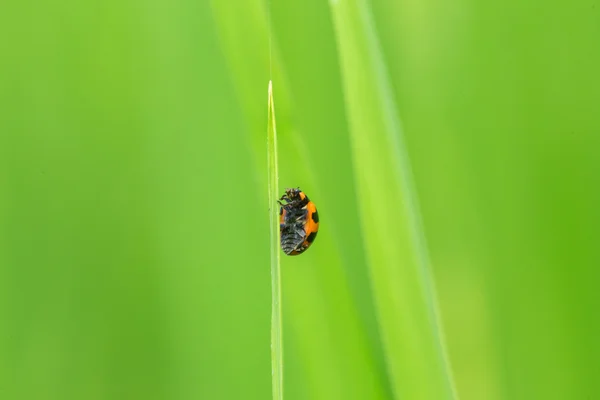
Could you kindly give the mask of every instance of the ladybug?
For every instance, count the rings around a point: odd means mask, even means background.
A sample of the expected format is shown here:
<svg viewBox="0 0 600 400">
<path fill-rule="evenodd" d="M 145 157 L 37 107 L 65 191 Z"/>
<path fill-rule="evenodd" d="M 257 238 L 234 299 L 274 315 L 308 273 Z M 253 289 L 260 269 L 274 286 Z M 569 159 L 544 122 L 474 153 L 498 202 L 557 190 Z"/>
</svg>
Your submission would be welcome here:
<svg viewBox="0 0 600 400">
<path fill-rule="evenodd" d="M 286 189 L 285 194 L 279 199 L 280 209 L 280 238 L 282 250 L 288 255 L 297 255 L 303 253 L 313 242 L 316 238 L 319 226 L 319 216 L 315 204 L 297 187 L 292 189 Z M 287 203 L 282 203 L 281 199 Z"/>
</svg>

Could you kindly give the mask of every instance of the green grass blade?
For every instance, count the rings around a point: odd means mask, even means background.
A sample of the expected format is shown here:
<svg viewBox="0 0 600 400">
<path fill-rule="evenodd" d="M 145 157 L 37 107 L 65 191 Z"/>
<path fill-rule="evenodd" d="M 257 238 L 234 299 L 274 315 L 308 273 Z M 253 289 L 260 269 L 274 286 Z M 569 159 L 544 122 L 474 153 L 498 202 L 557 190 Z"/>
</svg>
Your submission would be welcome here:
<svg viewBox="0 0 600 400">
<path fill-rule="evenodd" d="M 272 383 L 273 399 L 278 400 L 283 399 L 283 353 L 282 330 L 281 283 L 281 276 L 279 242 L 278 211 L 278 207 L 275 207 L 279 191 L 278 180 L 277 140 L 274 105 L 272 87 L 272 81 L 269 81 L 268 92 L 268 118 L 267 139 L 268 171 L 268 190 L 270 225 L 270 248 L 272 292 L 271 348 L 272 370 Z"/>
<path fill-rule="evenodd" d="M 391 383 L 396 398 L 452 399 L 456 396 L 449 366 L 445 352 L 432 280 L 430 276 L 428 256 L 407 155 L 403 143 L 399 120 L 369 10 L 363 0 L 332 0 L 330 4 L 334 18 L 350 128 L 360 213 L 376 305 Z"/>
<path fill-rule="evenodd" d="M 386 399 L 388 391 L 385 387 L 384 368 L 376 362 L 365 326 L 357 312 L 357 307 L 348 283 L 349 265 L 345 264 L 340 256 L 339 245 L 332 233 L 333 215 L 327 210 L 334 208 L 337 198 L 323 196 L 324 192 L 316 179 L 320 173 L 311 155 L 319 138 L 313 135 L 313 143 L 308 139 L 312 132 L 306 132 L 298 122 L 305 117 L 300 113 L 288 79 L 289 75 L 277 46 L 277 36 L 273 36 L 273 81 L 277 86 L 277 110 L 279 169 L 279 178 L 289 186 L 299 186 L 310 193 L 323 215 L 324 223 L 319 233 L 318 244 L 312 246 L 308 253 L 299 257 L 282 257 L 281 263 L 286 275 L 282 283 L 282 312 L 286 314 L 283 323 L 286 329 L 285 346 L 286 358 L 285 387 L 286 398 L 303 399 Z M 268 45 L 268 20 L 266 11 L 261 2 L 244 2 L 233 8 L 222 2 L 213 1 L 213 7 L 216 27 L 231 71 L 231 76 L 245 119 L 249 146 L 260 174 L 256 181 L 267 192 L 267 185 L 264 181 L 265 160 L 264 131 L 264 110 L 261 106 L 264 93 L 264 82 L 269 80 Z M 346 177 L 351 180 L 351 169 Z M 342 382 L 353 382 L 352 387 Z"/>
</svg>

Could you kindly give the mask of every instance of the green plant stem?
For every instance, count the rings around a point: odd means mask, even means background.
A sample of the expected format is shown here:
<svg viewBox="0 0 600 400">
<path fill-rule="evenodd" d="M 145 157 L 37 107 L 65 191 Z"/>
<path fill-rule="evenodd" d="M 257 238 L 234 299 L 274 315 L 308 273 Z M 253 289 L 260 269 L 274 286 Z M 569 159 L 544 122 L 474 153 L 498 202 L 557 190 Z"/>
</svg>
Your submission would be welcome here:
<svg viewBox="0 0 600 400">
<path fill-rule="evenodd" d="M 282 331 L 281 282 L 281 276 L 279 242 L 278 211 L 276 204 L 279 192 L 278 183 L 277 139 L 272 85 L 272 81 L 269 81 L 268 92 L 268 130 L 267 143 L 268 147 L 267 151 L 268 157 L 268 190 L 270 225 L 270 247 L 272 292 L 271 348 L 272 370 L 272 391 L 274 400 L 279 400 L 283 399 L 283 354 Z"/>
<path fill-rule="evenodd" d="M 429 258 L 409 162 L 385 66 L 368 7 L 364 0 L 331 0 L 331 4 L 336 30 L 346 102 L 348 112 L 359 207 L 374 296 L 391 384 L 396 398 L 456 399 L 452 377 L 445 351 L 433 284 L 430 274 Z"/>
</svg>

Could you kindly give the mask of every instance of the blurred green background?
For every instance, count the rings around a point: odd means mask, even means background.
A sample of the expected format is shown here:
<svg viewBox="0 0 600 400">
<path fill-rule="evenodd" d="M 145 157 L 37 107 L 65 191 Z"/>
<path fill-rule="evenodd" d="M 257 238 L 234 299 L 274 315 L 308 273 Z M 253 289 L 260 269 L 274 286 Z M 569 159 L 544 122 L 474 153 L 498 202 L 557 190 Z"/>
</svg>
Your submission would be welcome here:
<svg viewBox="0 0 600 400">
<path fill-rule="evenodd" d="M 270 332 L 270 286 L 266 154 L 267 83 L 273 77 L 279 139 L 280 188 L 301 186 L 316 203 L 321 217 L 320 237 L 305 255 L 282 258 L 286 399 L 375 399 L 392 397 L 371 291 L 359 218 L 338 51 L 329 3 L 313 0 L 300 2 L 123 0 L 43 2 L 4 0 L 0 3 L 0 399 L 266 399 L 271 397 Z M 460 399 L 600 399 L 600 251 L 600 5 L 596 0 L 506 2 L 371 0 L 368 4 L 405 132 L 428 242 L 450 362 Z M 272 76 L 269 59 L 269 13 L 272 27 Z"/>
</svg>

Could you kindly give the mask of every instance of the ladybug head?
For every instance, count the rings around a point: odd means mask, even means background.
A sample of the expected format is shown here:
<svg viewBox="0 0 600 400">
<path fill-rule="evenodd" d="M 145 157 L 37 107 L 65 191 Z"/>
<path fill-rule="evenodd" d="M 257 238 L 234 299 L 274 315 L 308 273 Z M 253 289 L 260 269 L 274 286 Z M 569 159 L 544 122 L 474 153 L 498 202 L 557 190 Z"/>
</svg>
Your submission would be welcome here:
<svg viewBox="0 0 600 400">
<path fill-rule="evenodd" d="M 306 199 L 306 195 L 299 189 L 301 188 L 287 188 L 284 195 L 280 198 L 280 200 L 284 200 L 289 204 L 297 204 L 305 200 Z"/>
<path fill-rule="evenodd" d="M 285 190 L 285 196 L 291 201 L 293 201 L 299 199 L 301 200 L 303 198 L 303 194 L 300 189 L 299 187 L 297 188 L 289 188 Z"/>
</svg>

